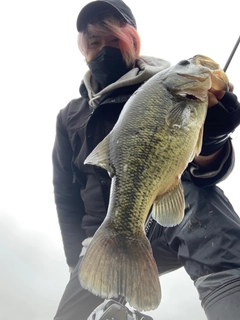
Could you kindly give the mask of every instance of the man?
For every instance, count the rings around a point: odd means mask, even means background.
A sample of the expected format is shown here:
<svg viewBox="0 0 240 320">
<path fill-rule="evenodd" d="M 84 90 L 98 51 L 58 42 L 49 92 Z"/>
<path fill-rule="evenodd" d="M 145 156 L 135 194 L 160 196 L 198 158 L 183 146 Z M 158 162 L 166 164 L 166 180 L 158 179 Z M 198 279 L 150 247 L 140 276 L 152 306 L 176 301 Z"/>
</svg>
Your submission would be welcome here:
<svg viewBox="0 0 240 320">
<path fill-rule="evenodd" d="M 54 182 L 55 199 L 67 262 L 71 273 L 71 277 L 58 308 L 55 320 L 86 320 L 93 310 L 102 303 L 102 299 L 83 289 L 78 281 L 78 269 L 91 238 L 103 221 L 107 211 L 111 180 L 105 170 L 91 166 L 84 166 L 84 160 L 93 149 L 112 129 L 125 103 L 136 89 L 155 74 L 169 66 L 168 62 L 161 59 L 139 56 L 140 48 L 140 39 L 136 29 L 136 21 L 131 11 L 123 1 L 118 0 L 92 1 L 82 9 L 77 20 L 78 40 L 79 48 L 86 60 L 89 70 L 85 75 L 80 86 L 81 98 L 71 101 L 59 114 L 57 120 L 56 138 L 53 152 Z M 208 319 L 238 319 L 240 312 L 239 306 L 240 294 L 240 220 L 221 190 L 215 185 L 230 174 L 234 165 L 234 153 L 229 134 L 240 124 L 240 106 L 235 95 L 231 92 L 217 91 L 209 89 L 209 107 L 204 129 L 203 147 L 200 156 L 195 158 L 182 175 L 186 206 L 184 219 L 178 226 L 169 228 L 160 226 L 150 219 L 147 226 L 147 233 L 160 274 L 172 271 L 183 266 L 195 284 Z"/>
</svg>

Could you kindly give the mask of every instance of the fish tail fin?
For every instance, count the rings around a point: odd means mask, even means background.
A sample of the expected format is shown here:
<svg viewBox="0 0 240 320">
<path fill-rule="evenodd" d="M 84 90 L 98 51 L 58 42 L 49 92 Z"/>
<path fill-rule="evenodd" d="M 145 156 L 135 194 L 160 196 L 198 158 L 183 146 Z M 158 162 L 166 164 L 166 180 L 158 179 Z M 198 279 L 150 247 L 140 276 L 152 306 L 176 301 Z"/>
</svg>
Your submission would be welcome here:
<svg viewBox="0 0 240 320">
<path fill-rule="evenodd" d="M 180 223 L 182 220 L 184 216 L 185 202 L 183 189 L 181 181 L 179 179 L 179 182 L 175 187 L 164 194 L 160 196 L 155 200 L 152 211 L 152 215 L 155 220 L 161 225 L 167 227 L 171 227 L 176 225 Z"/>
<path fill-rule="evenodd" d="M 161 296 L 161 291 L 158 272 L 155 260 L 152 254 L 152 250 L 149 242 L 142 230 L 140 235 L 134 239 L 127 238 L 123 235 L 115 234 L 103 224 L 96 233 L 92 241 L 80 266 L 79 273 L 79 279 L 82 287 L 103 298 L 111 298 L 120 296 L 124 296 L 127 302 L 133 307 L 140 311 L 145 310 L 152 310 L 157 308 L 160 302 Z"/>
</svg>

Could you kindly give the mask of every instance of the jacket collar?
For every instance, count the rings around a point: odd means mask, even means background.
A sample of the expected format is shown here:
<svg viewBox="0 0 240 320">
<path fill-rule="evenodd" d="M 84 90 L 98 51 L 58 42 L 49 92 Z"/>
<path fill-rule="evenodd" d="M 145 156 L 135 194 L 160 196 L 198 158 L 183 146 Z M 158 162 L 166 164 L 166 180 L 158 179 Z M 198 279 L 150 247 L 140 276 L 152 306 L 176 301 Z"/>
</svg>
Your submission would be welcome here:
<svg viewBox="0 0 240 320">
<path fill-rule="evenodd" d="M 98 82 L 94 79 L 89 71 L 87 71 L 80 86 L 80 92 L 81 96 L 88 100 L 89 104 L 91 108 L 96 109 L 99 104 L 110 95 L 113 91 L 122 87 L 130 86 L 143 83 L 153 76 L 155 74 L 169 67 L 170 63 L 165 60 L 152 57 L 142 56 L 136 60 L 136 67 L 132 69 L 127 73 L 115 82 L 101 90 L 99 90 L 100 87 Z"/>
</svg>

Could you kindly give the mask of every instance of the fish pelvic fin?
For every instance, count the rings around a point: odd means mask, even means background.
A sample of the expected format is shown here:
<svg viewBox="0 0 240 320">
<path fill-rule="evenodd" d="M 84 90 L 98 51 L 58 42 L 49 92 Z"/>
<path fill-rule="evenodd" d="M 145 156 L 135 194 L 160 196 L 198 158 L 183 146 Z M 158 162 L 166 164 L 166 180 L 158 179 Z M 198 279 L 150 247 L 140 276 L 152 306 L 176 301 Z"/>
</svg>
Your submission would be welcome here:
<svg viewBox="0 0 240 320">
<path fill-rule="evenodd" d="M 153 218 L 161 225 L 166 227 L 170 227 L 174 226 L 178 224 L 182 221 L 184 215 L 185 203 L 184 194 L 182 184 L 180 180 L 179 181 L 179 182 L 175 187 L 164 194 L 158 197 L 157 198 L 153 204 L 152 213 Z"/>
<path fill-rule="evenodd" d="M 115 175 L 115 171 L 113 167 L 110 162 L 109 157 L 109 145 L 110 135 L 107 135 L 94 149 L 88 156 L 85 160 L 84 163 L 85 164 L 95 165 L 101 167 L 107 171 L 108 171 L 109 174 L 111 178 L 112 177 Z"/>
<path fill-rule="evenodd" d="M 103 298 L 111 298 L 120 296 L 124 296 L 127 302 L 134 308 L 140 311 L 146 311 L 156 309 L 160 303 L 161 295 L 161 291 L 158 272 L 155 260 L 152 254 L 152 250 L 148 240 L 145 235 L 143 229 L 137 238 L 128 238 L 122 234 L 118 234 L 113 232 L 108 228 L 101 226 L 95 234 L 79 268 L 79 279 L 82 287 L 90 291 L 94 294 Z"/>
</svg>

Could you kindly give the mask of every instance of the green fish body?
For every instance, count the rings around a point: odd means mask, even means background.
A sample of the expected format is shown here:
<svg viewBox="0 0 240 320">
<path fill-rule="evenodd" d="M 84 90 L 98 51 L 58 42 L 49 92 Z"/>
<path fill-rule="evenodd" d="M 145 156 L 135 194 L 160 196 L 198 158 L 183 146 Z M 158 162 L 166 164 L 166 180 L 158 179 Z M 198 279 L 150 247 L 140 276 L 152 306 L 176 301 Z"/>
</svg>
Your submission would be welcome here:
<svg viewBox="0 0 240 320">
<path fill-rule="evenodd" d="M 99 144 L 87 158 L 85 163 L 99 166 L 107 170 L 112 178 L 110 198 L 108 210 L 105 220 L 95 234 L 79 269 L 79 278 L 82 286 L 96 295 L 107 298 L 123 296 L 130 305 L 140 311 L 156 309 L 160 303 L 161 291 L 157 267 L 153 257 L 151 247 L 144 231 L 144 224 L 152 205 L 152 216 L 160 224 L 164 226 L 173 226 L 178 224 L 183 220 L 185 204 L 181 176 L 187 166 L 201 150 L 203 129 L 208 103 L 208 91 L 217 81 L 217 86 L 225 85 L 225 79 L 219 82 L 219 72 L 216 77 L 213 73 L 217 68 L 215 65 L 210 69 L 212 59 L 202 56 L 196 56 L 190 59 L 182 61 L 172 67 L 158 73 L 141 86 L 126 103 L 115 126 L 108 136 Z M 207 58 L 207 66 L 203 65 Z"/>
</svg>

